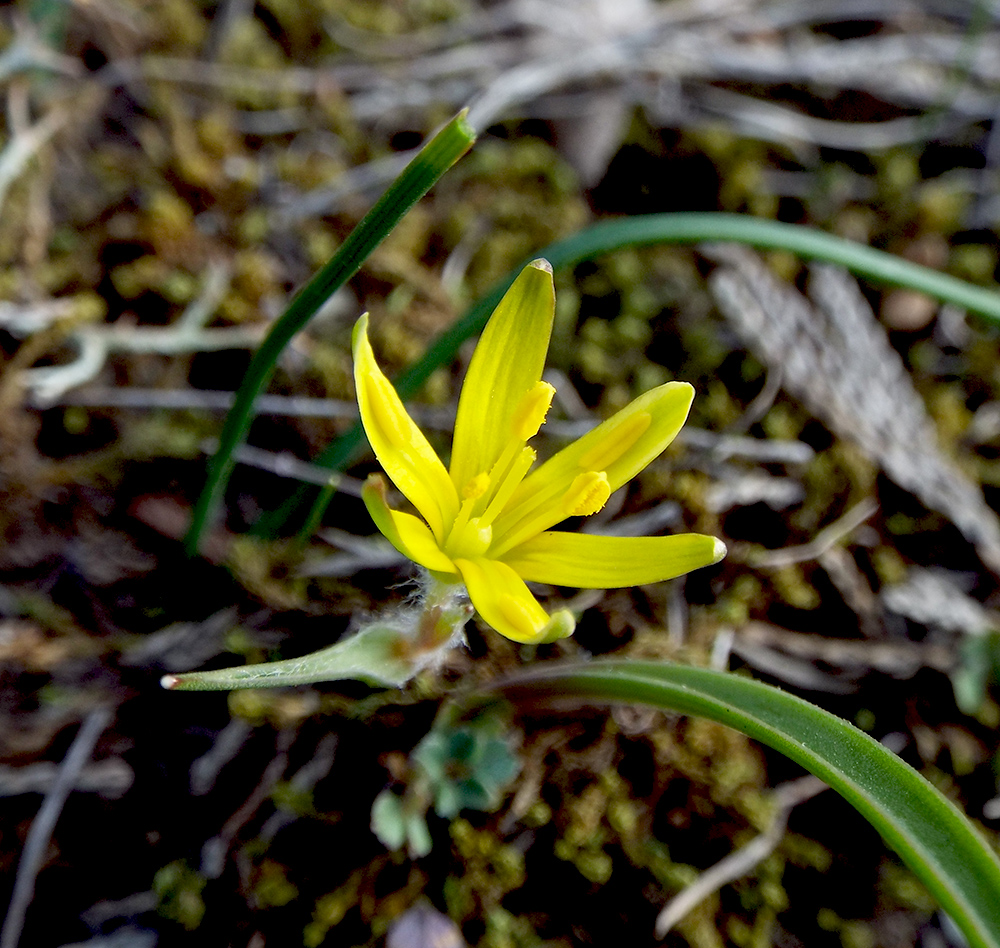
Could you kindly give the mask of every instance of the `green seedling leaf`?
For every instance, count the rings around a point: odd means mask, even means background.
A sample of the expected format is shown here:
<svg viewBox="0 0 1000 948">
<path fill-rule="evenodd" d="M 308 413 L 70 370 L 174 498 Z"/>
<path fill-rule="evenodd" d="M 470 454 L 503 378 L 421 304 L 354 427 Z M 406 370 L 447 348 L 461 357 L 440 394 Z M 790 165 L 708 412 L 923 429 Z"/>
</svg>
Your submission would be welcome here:
<svg viewBox="0 0 1000 948">
<path fill-rule="evenodd" d="M 254 665 L 206 671 L 165 675 L 160 684 L 168 690 L 185 691 L 211 691 L 278 687 L 348 679 L 359 680 L 375 686 L 401 687 L 411 680 L 421 667 L 400 648 L 403 638 L 399 628 L 385 624 L 374 624 L 328 647 L 301 657 Z"/>
<path fill-rule="evenodd" d="M 423 812 L 409 804 L 407 799 L 399 796 L 387 789 L 378 794 L 373 804 L 371 814 L 371 830 L 388 850 L 397 851 L 405 847 L 410 858 L 422 858 L 432 851 L 432 841 Z"/>
<path fill-rule="evenodd" d="M 406 841 L 406 816 L 404 812 L 402 798 L 387 789 L 380 792 L 373 802 L 371 814 L 371 827 L 373 832 L 386 848 L 393 851 L 402 849 Z"/>
<path fill-rule="evenodd" d="M 1000 633 L 992 631 L 984 634 L 964 637 L 959 645 L 959 660 L 957 666 L 951 673 L 951 677 L 956 703 L 963 713 L 973 715 L 979 711 L 986 697 L 990 682 L 1000 680 Z"/>
<path fill-rule="evenodd" d="M 453 727 L 447 726 L 435 728 L 420 743 L 411 756 L 433 797 L 435 813 L 444 818 L 452 819 L 463 809 L 490 811 L 495 809 L 520 769 L 518 760 L 506 741 L 489 733 L 489 726 L 470 724 Z"/>
</svg>

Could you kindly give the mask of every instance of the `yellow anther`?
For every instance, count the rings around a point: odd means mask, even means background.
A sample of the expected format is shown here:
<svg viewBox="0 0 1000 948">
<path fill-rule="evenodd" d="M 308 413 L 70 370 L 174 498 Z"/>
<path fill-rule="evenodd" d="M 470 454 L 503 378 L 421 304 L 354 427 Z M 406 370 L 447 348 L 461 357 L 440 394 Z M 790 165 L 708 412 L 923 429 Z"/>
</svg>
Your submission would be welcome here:
<svg viewBox="0 0 1000 948">
<path fill-rule="evenodd" d="M 513 414 L 512 421 L 512 433 L 514 437 L 523 442 L 528 440 L 536 434 L 544 422 L 555 392 L 554 386 L 540 380 L 531 388 L 521 400 Z"/>
<path fill-rule="evenodd" d="M 649 412 L 637 412 L 613 427 L 592 447 L 587 450 L 579 459 L 579 466 L 591 471 L 607 470 L 612 464 L 620 459 L 638 440 L 651 424 L 653 418 Z"/>
<path fill-rule="evenodd" d="M 411 424 L 408 417 L 399 404 L 389 382 L 374 375 L 365 375 L 362 380 L 366 390 L 368 404 L 373 420 L 381 435 L 389 445 L 398 450 L 407 450 L 410 446 L 411 434 L 410 430 Z"/>
<path fill-rule="evenodd" d="M 468 481 L 462 489 L 462 496 L 464 499 L 473 500 L 482 496 L 486 491 L 490 484 L 490 479 L 488 474 L 482 472 L 477 475 Z"/>
<path fill-rule="evenodd" d="M 608 475 L 603 471 L 586 471 L 582 474 L 577 474 L 573 484 L 563 497 L 563 509 L 568 517 L 588 517 L 602 508 L 611 496 L 611 486 L 608 482 Z"/>
</svg>

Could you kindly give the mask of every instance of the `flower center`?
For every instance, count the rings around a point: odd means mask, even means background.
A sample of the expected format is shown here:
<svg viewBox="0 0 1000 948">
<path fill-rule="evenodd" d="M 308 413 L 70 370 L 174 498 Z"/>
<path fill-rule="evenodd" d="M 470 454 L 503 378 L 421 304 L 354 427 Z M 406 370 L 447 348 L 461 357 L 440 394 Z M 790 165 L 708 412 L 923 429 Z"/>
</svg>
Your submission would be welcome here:
<svg viewBox="0 0 1000 948">
<path fill-rule="evenodd" d="M 492 540 L 492 527 L 487 523 L 482 523 L 482 518 L 470 516 L 475 498 L 470 498 L 463 501 L 460 511 L 443 545 L 444 552 L 452 559 L 475 559 L 485 554 Z"/>
<path fill-rule="evenodd" d="M 481 472 L 461 487 L 462 503 L 459 513 L 443 545 L 444 550 L 451 558 L 468 559 L 484 555 L 492 540 L 492 523 L 503 509 L 535 461 L 537 452 L 525 446 L 525 442 L 536 434 L 543 423 L 556 389 L 547 383 L 539 381 L 526 394 L 517 406 L 511 418 L 511 436 L 489 473 Z"/>
</svg>

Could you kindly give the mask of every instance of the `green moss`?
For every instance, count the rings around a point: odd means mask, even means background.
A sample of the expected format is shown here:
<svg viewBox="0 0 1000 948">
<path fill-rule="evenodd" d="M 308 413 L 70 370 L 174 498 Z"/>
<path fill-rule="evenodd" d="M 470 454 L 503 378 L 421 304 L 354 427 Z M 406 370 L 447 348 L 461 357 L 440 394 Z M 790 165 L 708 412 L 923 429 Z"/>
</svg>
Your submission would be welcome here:
<svg viewBox="0 0 1000 948">
<path fill-rule="evenodd" d="M 806 576 L 802 564 L 792 564 L 769 572 L 771 581 L 781 600 L 798 609 L 808 610 L 817 609 L 821 604 L 821 599 L 818 592 Z"/>
<path fill-rule="evenodd" d="M 752 612 L 763 607 L 766 601 L 760 581 L 752 575 L 746 574 L 738 577 L 719 597 L 717 608 L 721 621 L 736 626 L 743 624 L 750 618 Z"/>
<path fill-rule="evenodd" d="M 252 888 L 252 892 L 257 905 L 263 909 L 280 907 L 288 904 L 298 897 L 298 889 L 287 879 L 287 868 L 271 860 L 264 860 L 256 872 Z"/>
<path fill-rule="evenodd" d="M 965 244 L 951 248 L 950 269 L 955 276 L 979 284 L 990 285 L 993 281 L 998 262 L 998 252 L 994 246 L 980 244 Z"/>
<path fill-rule="evenodd" d="M 158 899 L 158 911 L 163 916 L 177 922 L 189 932 L 198 928 L 204 916 L 206 908 L 203 896 L 206 880 L 183 860 L 177 860 L 161 868 L 154 877 L 153 890 Z"/>
<path fill-rule="evenodd" d="M 505 843 L 489 829 L 476 829 L 464 817 L 451 822 L 450 831 L 457 861 L 445 884 L 444 893 L 450 917 L 464 920 L 496 910 L 508 893 L 522 887 L 526 882 L 524 854 L 518 847 Z"/>
<path fill-rule="evenodd" d="M 358 871 L 353 873 L 345 884 L 336 890 L 322 896 L 316 901 L 311 922 L 307 924 L 303 932 L 303 948 L 319 948 L 330 930 L 340 924 L 348 912 L 357 904 L 363 874 Z"/>
<path fill-rule="evenodd" d="M 587 211 L 572 171 L 554 149 L 537 139 L 527 138 L 508 142 L 483 140 L 442 182 L 440 190 L 457 198 L 440 225 L 446 246 L 455 246 L 479 234 L 467 274 L 468 293 L 474 298 L 483 294 L 498 280 L 508 274 L 524 258 L 541 247 L 580 228 L 587 220 Z"/>
<path fill-rule="evenodd" d="M 895 863 L 886 861 L 880 871 L 880 888 L 892 902 L 906 909 L 922 912 L 929 916 L 937 910 L 937 905 L 924 886 L 908 869 Z"/>
</svg>

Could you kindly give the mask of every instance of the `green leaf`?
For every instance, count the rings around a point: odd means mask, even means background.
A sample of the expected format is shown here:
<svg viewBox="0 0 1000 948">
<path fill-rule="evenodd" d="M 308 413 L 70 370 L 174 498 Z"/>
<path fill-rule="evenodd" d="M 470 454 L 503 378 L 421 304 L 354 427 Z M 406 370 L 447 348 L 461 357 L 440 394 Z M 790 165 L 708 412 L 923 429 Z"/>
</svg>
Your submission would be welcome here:
<svg viewBox="0 0 1000 948">
<path fill-rule="evenodd" d="M 418 768 L 434 796 L 434 808 L 438 815 L 447 819 L 455 818 L 462 809 L 492 811 L 497 807 L 505 792 L 520 770 L 520 765 L 507 740 L 492 735 L 493 722 L 488 717 L 472 723 L 455 726 L 441 724 L 427 734 L 414 750 L 410 758 Z"/>
<path fill-rule="evenodd" d="M 373 803 L 371 813 L 371 829 L 382 844 L 391 851 L 398 851 L 405 845 L 407 836 L 407 815 L 404 809 L 403 800 L 389 789 L 385 789 L 378 794 Z"/>
<path fill-rule="evenodd" d="M 733 674 L 656 662 L 601 660 L 585 664 L 542 666 L 494 684 L 510 698 L 577 699 L 607 703 L 644 704 L 671 711 L 705 717 L 731 727 L 778 750 L 826 782 L 861 813 L 914 872 L 959 927 L 972 948 L 1000 948 L 1000 859 L 962 812 L 908 765 L 856 727 L 809 703 L 773 687 Z"/>
<path fill-rule="evenodd" d="M 376 797 L 371 810 L 371 829 L 378 839 L 389 849 L 393 851 L 401 850 L 405 846 L 411 859 L 422 858 L 431 852 L 433 845 L 424 814 L 420 809 L 416 809 L 402 798 L 387 789 L 380 792 Z"/>
<path fill-rule="evenodd" d="M 966 714 L 973 715 L 979 710 L 985 699 L 991 678 L 1000 678 L 997 673 L 1000 668 L 1000 634 L 992 631 L 981 635 L 972 635 L 964 637 L 959 646 L 959 659 L 957 667 L 950 673 L 957 705 Z"/>
</svg>

